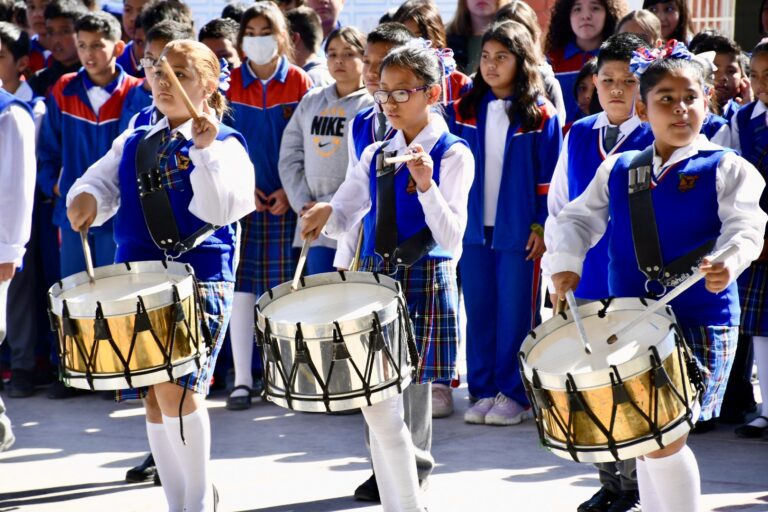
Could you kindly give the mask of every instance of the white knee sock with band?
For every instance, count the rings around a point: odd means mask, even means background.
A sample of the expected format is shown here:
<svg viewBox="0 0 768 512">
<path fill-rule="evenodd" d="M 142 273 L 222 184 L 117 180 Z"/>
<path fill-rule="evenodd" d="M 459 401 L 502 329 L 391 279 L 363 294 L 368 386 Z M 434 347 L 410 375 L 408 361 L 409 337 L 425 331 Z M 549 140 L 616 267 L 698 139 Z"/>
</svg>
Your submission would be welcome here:
<svg viewBox="0 0 768 512">
<path fill-rule="evenodd" d="M 230 325 L 230 334 L 232 345 L 233 361 L 235 372 L 235 386 L 242 385 L 252 387 L 253 383 L 252 376 L 252 359 L 254 347 L 254 307 L 257 299 L 254 294 L 243 292 L 235 292 L 233 301 Z M 247 394 L 244 390 L 233 391 L 233 396 L 243 396 Z"/>
<path fill-rule="evenodd" d="M 207 410 L 203 405 L 193 412 L 182 417 L 186 444 L 181 440 L 179 418 L 173 418 L 162 415 L 167 434 L 184 476 L 184 498 L 185 512 L 213 512 L 213 498 L 212 483 L 209 472 L 210 448 L 211 441 L 210 422 Z"/>
<path fill-rule="evenodd" d="M 183 474 L 179 462 L 167 436 L 165 427 L 163 423 L 154 423 L 146 422 L 146 429 L 150 447 L 166 498 L 169 512 L 184 512 L 184 495 L 185 491 Z"/>
<path fill-rule="evenodd" d="M 645 467 L 652 482 L 652 486 L 659 501 L 659 511 L 664 512 L 699 512 L 701 508 L 701 488 L 699 468 L 694 454 L 689 446 L 685 446 L 677 453 L 661 458 L 653 458 L 645 457 Z"/>
</svg>

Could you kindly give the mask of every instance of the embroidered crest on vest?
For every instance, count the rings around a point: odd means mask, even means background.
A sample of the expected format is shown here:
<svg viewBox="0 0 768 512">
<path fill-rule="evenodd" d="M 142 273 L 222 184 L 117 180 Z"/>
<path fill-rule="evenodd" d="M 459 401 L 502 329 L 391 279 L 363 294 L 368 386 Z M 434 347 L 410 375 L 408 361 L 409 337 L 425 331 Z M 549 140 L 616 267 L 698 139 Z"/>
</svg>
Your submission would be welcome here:
<svg viewBox="0 0 768 512">
<path fill-rule="evenodd" d="M 679 183 L 678 188 L 680 192 L 687 192 L 693 189 L 699 177 L 698 175 L 679 174 Z"/>
</svg>

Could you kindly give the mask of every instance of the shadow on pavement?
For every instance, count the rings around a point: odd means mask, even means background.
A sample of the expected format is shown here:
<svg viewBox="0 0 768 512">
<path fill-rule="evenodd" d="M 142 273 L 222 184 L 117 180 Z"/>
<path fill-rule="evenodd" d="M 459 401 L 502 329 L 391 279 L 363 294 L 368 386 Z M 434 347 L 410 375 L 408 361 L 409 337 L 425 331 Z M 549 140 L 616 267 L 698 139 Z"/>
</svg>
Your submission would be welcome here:
<svg viewBox="0 0 768 512">
<path fill-rule="evenodd" d="M 93 483 L 33 489 L 0 494 L 0 509 L 4 510 L 8 507 L 22 507 L 51 503 L 60 503 L 73 500 L 125 491 L 129 489 L 141 489 L 154 486 L 152 482 L 144 484 L 128 484 L 123 480 Z"/>
</svg>

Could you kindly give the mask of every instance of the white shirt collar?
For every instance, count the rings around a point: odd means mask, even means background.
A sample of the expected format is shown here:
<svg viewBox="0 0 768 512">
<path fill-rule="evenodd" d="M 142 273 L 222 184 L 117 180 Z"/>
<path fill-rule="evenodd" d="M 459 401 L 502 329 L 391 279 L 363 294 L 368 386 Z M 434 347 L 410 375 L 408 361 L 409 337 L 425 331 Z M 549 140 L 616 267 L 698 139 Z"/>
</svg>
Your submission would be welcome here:
<svg viewBox="0 0 768 512">
<path fill-rule="evenodd" d="M 637 128 L 642 122 L 637 115 L 634 115 L 619 126 L 619 130 L 622 135 L 627 135 Z M 606 113 L 604 111 L 599 113 L 597 118 L 593 126 L 593 129 L 601 129 L 607 126 L 611 126 L 611 124 Z"/>
<path fill-rule="evenodd" d="M 710 142 L 703 134 L 699 134 L 691 144 L 679 148 L 674 151 L 671 156 L 662 167 L 661 158 L 656 152 L 655 143 L 653 146 L 653 166 L 654 170 L 659 170 L 667 168 L 679 162 L 695 155 L 700 151 L 722 149 L 721 147 Z"/>
<path fill-rule="evenodd" d="M 172 134 L 178 131 L 183 135 L 186 140 L 192 140 L 192 125 L 193 119 L 188 120 L 174 130 L 171 131 Z M 146 138 L 150 137 L 161 130 L 169 128 L 168 120 L 165 116 L 154 125 L 148 131 L 145 137 Z"/>
<path fill-rule="evenodd" d="M 31 87 L 26 81 L 21 81 L 17 90 L 12 94 L 18 99 L 26 102 L 30 102 L 34 98 L 34 93 Z"/>
<path fill-rule="evenodd" d="M 753 119 L 768 112 L 768 106 L 766 106 L 766 104 L 761 101 L 757 100 L 757 104 L 753 110 L 751 117 Z"/>
<path fill-rule="evenodd" d="M 426 127 L 414 138 L 410 145 L 406 143 L 404 136 L 402 131 L 398 130 L 385 149 L 391 151 L 403 152 L 409 147 L 415 144 L 420 144 L 423 148 L 425 152 L 429 153 L 437 142 L 441 135 L 448 130 L 448 126 L 442 116 L 433 112 L 430 116 L 430 120 Z"/>
</svg>

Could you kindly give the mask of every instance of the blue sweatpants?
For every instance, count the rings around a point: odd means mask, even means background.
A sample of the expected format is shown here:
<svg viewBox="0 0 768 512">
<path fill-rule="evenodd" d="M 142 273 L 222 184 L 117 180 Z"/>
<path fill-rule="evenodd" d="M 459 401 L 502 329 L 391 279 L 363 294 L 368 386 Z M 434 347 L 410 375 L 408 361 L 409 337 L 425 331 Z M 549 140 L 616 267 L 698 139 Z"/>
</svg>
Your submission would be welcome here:
<svg viewBox="0 0 768 512">
<path fill-rule="evenodd" d="M 80 234 L 67 227 L 61 227 L 61 251 L 60 262 L 62 279 L 85 270 L 85 263 Z M 114 263 L 116 248 L 112 231 L 108 230 L 89 231 L 88 238 L 94 267 L 109 265 Z"/>
<path fill-rule="evenodd" d="M 467 374 L 469 393 L 478 398 L 492 397 L 500 392 L 524 406 L 528 404 L 520 374 L 517 355 L 523 341 L 529 330 L 540 323 L 539 305 L 540 261 L 525 261 L 526 251 L 498 251 L 491 248 L 492 230 L 487 229 L 485 245 L 466 245 L 459 263 L 467 318 L 466 340 Z"/>
</svg>

